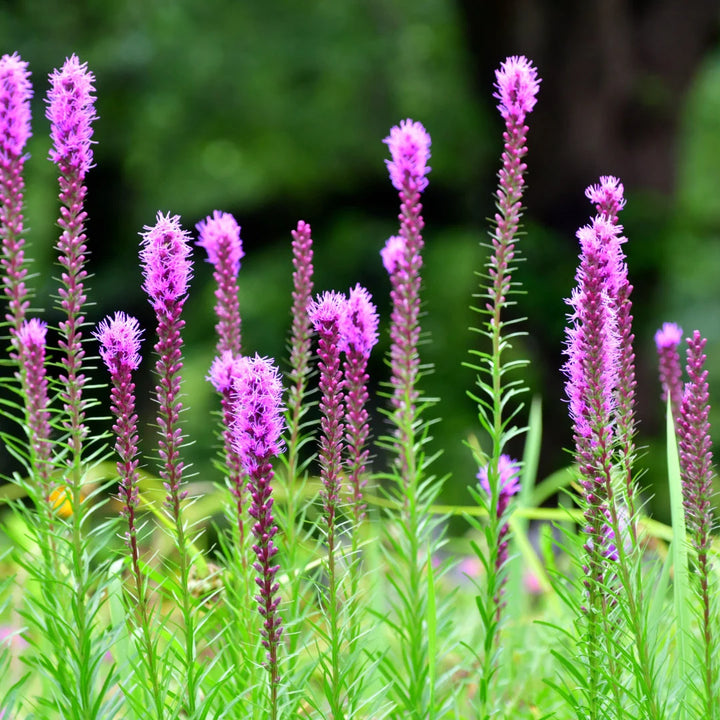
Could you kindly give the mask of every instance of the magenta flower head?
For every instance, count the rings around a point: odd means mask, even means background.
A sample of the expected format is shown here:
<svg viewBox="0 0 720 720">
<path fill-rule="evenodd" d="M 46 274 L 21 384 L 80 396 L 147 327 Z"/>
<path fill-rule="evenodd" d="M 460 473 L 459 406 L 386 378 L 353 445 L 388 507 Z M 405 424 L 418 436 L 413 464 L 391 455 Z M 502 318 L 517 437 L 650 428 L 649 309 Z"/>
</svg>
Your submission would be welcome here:
<svg viewBox="0 0 720 720">
<path fill-rule="evenodd" d="M 346 352 L 356 352 L 368 359 L 372 349 L 378 341 L 378 325 L 379 321 L 376 307 L 372 302 L 370 294 L 365 288 L 357 284 L 349 293 L 346 303 L 345 312 L 340 319 L 341 349 Z"/>
<path fill-rule="evenodd" d="M 622 183 L 619 179 L 613 176 L 601 176 L 599 184 L 589 186 L 585 192 L 586 197 L 593 203 L 598 213 L 606 215 L 611 221 L 616 222 L 618 213 L 625 207 L 626 203 L 624 196 L 624 187 Z"/>
<path fill-rule="evenodd" d="M 311 321 L 317 333 L 321 333 L 323 329 L 336 324 L 339 331 L 340 322 L 345 312 L 347 303 L 347 299 L 344 294 L 333 291 L 326 291 L 318 296 L 315 300 L 311 302 L 308 311 Z"/>
<path fill-rule="evenodd" d="M 225 351 L 220 355 L 215 357 L 211 365 L 209 373 L 206 379 L 211 382 L 216 391 L 221 394 L 225 394 L 233 389 L 234 382 L 240 372 L 241 358 L 230 351 Z"/>
<path fill-rule="evenodd" d="M 655 341 L 658 355 L 659 375 L 662 388 L 662 401 L 667 404 L 668 394 L 671 402 L 673 417 L 677 424 L 679 417 L 681 404 L 683 396 L 682 372 L 679 353 L 679 346 L 682 340 L 683 331 L 677 324 L 667 322 L 655 333 Z"/>
<path fill-rule="evenodd" d="M 192 269 L 191 252 L 188 233 L 181 228 L 179 216 L 164 215 L 159 211 L 154 227 L 145 226 L 146 232 L 142 234 L 140 257 L 143 268 L 144 283 L 143 288 L 148 295 L 156 312 L 167 312 L 168 306 L 184 298 L 187 292 Z"/>
<path fill-rule="evenodd" d="M 513 497 L 520 489 L 520 468 L 519 463 L 508 456 L 503 454 L 499 457 L 498 466 L 499 480 L 498 487 L 500 496 Z M 490 487 L 488 477 L 488 466 L 483 466 L 478 472 L 477 477 L 480 485 L 486 493 L 490 494 Z"/>
<path fill-rule="evenodd" d="M 404 263 L 405 251 L 406 244 L 404 239 L 400 236 L 391 236 L 387 241 L 380 253 L 385 268 L 389 275 L 393 275 Z"/>
<path fill-rule="evenodd" d="M 391 154 L 391 160 L 386 160 L 392 184 L 399 192 L 411 185 L 414 191 L 421 192 L 427 187 L 428 181 L 425 176 L 430 172 L 431 168 L 426 165 L 430 157 L 431 138 L 421 123 L 407 119 L 400 122 L 400 126 L 394 126 L 383 142 L 387 144 Z"/>
<path fill-rule="evenodd" d="M 142 331 L 136 318 L 129 316 L 122 312 L 116 312 L 112 318 L 107 318 L 99 323 L 93 334 L 100 344 L 100 355 L 111 374 L 117 372 L 121 367 L 134 371 L 139 367 L 141 360 L 139 352 Z"/>
<path fill-rule="evenodd" d="M 19 341 L 23 348 L 45 348 L 46 343 L 47 323 L 37 318 L 32 318 L 24 322 L 19 333 Z"/>
<path fill-rule="evenodd" d="M 241 229 L 232 214 L 215 210 L 212 217 L 208 217 L 196 225 L 200 237 L 196 244 L 207 251 L 208 261 L 216 267 L 219 263 L 221 258 L 225 255 L 235 276 L 240 268 L 240 261 L 244 256 L 240 234 Z"/>
<path fill-rule="evenodd" d="M 503 118 L 513 117 L 521 122 L 525 115 L 531 112 L 535 106 L 540 80 L 536 69 L 525 56 L 511 56 L 504 61 L 496 72 L 496 80 L 494 97 L 499 100 L 498 108 Z"/>
<path fill-rule="evenodd" d="M 71 55 L 60 70 L 55 70 L 50 76 L 51 89 L 48 91 L 46 116 L 51 123 L 51 135 L 53 146 L 50 151 L 50 159 L 60 167 L 67 169 L 72 168 L 84 175 L 92 166 L 93 156 L 91 147 L 93 134 L 92 123 L 96 118 L 94 88 L 95 75 L 87 69 L 87 63 L 81 63 L 76 55 Z"/>
<path fill-rule="evenodd" d="M 22 154 L 27 141 L 31 135 L 31 119 L 30 100 L 33 94 L 27 62 L 23 61 L 18 54 L 4 55 L 0 59 L 0 158 L 18 157 Z"/>
<path fill-rule="evenodd" d="M 260 357 L 256 354 L 253 358 L 243 357 L 238 359 L 235 369 L 237 373 L 234 384 L 236 402 L 235 409 L 235 435 L 238 452 L 242 459 L 245 470 L 249 475 L 257 471 L 259 465 L 268 462 L 270 458 L 278 455 L 282 449 L 281 434 L 284 428 L 282 400 L 282 385 L 279 370 L 269 358 Z"/>
</svg>

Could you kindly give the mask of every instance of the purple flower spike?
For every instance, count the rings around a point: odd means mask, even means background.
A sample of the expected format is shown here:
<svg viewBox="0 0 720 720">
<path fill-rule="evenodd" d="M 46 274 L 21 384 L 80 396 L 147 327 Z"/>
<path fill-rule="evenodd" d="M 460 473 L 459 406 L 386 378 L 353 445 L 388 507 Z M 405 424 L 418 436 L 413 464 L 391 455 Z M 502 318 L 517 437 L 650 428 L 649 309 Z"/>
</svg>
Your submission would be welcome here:
<svg viewBox="0 0 720 720">
<path fill-rule="evenodd" d="M 17 158 L 22 155 L 27 141 L 31 135 L 30 123 L 31 119 L 30 100 L 33 94 L 28 67 L 28 63 L 22 60 L 17 52 L 12 55 L 4 54 L 0 60 L 0 160 L 8 160 L 12 157 Z"/>
<path fill-rule="evenodd" d="M 349 291 L 346 310 L 340 321 L 341 341 L 346 357 L 343 367 L 346 396 L 346 434 L 348 477 L 348 482 L 353 495 L 352 502 L 355 527 L 363 519 L 365 506 L 362 500 L 363 489 L 366 482 L 364 478 L 369 452 L 366 446 L 369 434 L 367 404 L 369 397 L 367 389 L 367 363 L 372 349 L 377 342 L 378 317 L 376 308 L 368 291 L 359 285 Z"/>
<path fill-rule="evenodd" d="M 115 449 L 118 456 L 117 469 L 120 480 L 120 497 L 123 503 L 123 512 L 128 521 L 127 543 L 130 548 L 133 568 L 137 580 L 140 576 L 135 515 L 138 505 L 138 444 L 137 415 L 135 411 L 135 386 L 132 380 L 132 374 L 140 365 L 141 330 L 138 321 L 122 312 L 117 312 L 112 318 L 108 317 L 99 324 L 93 334 L 100 344 L 100 354 L 110 374 L 112 386 L 111 393 L 111 407 L 115 420 L 113 431 L 116 437 Z"/>
<path fill-rule="evenodd" d="M 321 477 L 324 488 L 324 501 L 329 533 L 334 532 L 335 517 L 340 487 L 341 454 L 342 450 L 344 404 L 343 381 L 340 366 L 340 348 L 341 344 L 340 325 L 346 311 L 347 299 L 343 294 L 335 292 L 325 292 L 312 302 L 309 308 L 309 316 L 319 338 L 318 345 L 318 352 L 320 376 L 319 385 L 321 393 L 320 408 L 322 414 L 320 450 Z"/>
<path fill-rule="evenodd" d="M 234 365 L 236 376 L 234 383 L 235 398 L 237 402 L 235 410 L 235 432 L 237 446 L 247 473 L 251 474 L 257 470 L 258 464 L 264 464 L 281 452 L 282 446 L 281 434 L 284 428 L 284 422 L 282 414 L 282 386 L 280 374 L 275 365 L 268 359 L 257 356 L 253 358 L 242 357 L 238 359 Z"/>
<path fill-rule="evenodd" d="M 503 453 L 499 458 L 498 465 L 497 504 L 494 510 L 496 518 L 501 519 L 505 515 L 511 499 L 520 489 L 520 467 L 518 462 Z M 508 546 L 509 524 L 505 521 L 500 528 L 498 538 L 497 555 L 495 561 L 496 572 L 501 572 L 508 560 Z M 480 467 L 477 477 L 480 485 L 489 498 L 491 494 L 490 484 L 488 475 L 489 466 Z M 501 575 L 499 586 L 494 598 L 497 611 L 498 620 L 503 606 L 502 597 L 506 578 Z"/>
<path fill-rule="evenodd" d="M 279 371 L 271 360 L 257 356 L 253 358 L 241 357 L 237 363 L 237 376 L 234 383 L 235 399 L 235 424 L 233 430 L 239 455 L 249 476 L 249 488 L 251 496 L 250 516 L 255 520 L 253 530 L 257 543 L 252 547 L 257 559 L 254 567 L 259 574 L 255 581 L 260 591 L 256 598 L 259 612 L 263 619 L 262 642 L 267 651 L 266 667 L 269 673 L 271 697 L 275 699 L 279 680 L 277 652 L 282 631 L 282 620 L 277 611 L 280 602 L 279 585 L 275 579 L 279 566 L 272 562 L 278 551 L 274 539 L 278 531 L 272 512 L 272 487 L 273 471 L 269 461 L 280 452 L 282 445 L 280 437 L 283 430 L 282 407 L 282 388 Z"/>
<path fill-rule="evenodd" d="M 96 118 L 94 88 L 94 74 L 88 70 L 87 63 L 81 63 L 76 55 L 71 55 L 60 70 L 55 70 L 50 77 L 51 88 L 47 100 L 48 106 L 46 114 L 51 123 L 51 137 L 54 145 L 50 151 L 50 159 L 59 166 L 62 173 L 77 172 L 82 178 L 92 166 L 93 154 L 91 149 L 93 132 L 92 123 Z"/>
<path fill-rule="evenodd" d="M 140 254 L 143 270 L 144 281 L 143 288 L 149 297 L 156 312 L 171 313 L 174 304 L 184 302 L 192 272 L 191 250 L 188 233 L 180 228 L 180 217 L 158 212 L 155 226 L 145 226 Z"/>
<path fill-rule="evenodd" d="M 612 222 L 618 223 L 618 213 L 625 207 L 626 203 L 624 196 L 624 187 L 618 178 L 611 176 L 601 176 L 599 184 L 589 186 L 585 192 L 586 197 L 594 204 L 597 212 L 604 215 Z"/>
<path fill-rule="evenodd" d="M 536 96 L 539 90 L 540 79 L 538 77 L 537 70 L 525 56 L 511 56 L 504 61 L 496 72 L 496 91 L 493 96 L 499 100 L 498 109 L 504 119 L 513 118 L 522 123 L 526 114 L 532 111 L 536 103 Z"/>
<path fill-rule="evenodd" d="M 712 466 L 712 442 L 710 434 L 709 411 L 709 388 L 707 380 L 708 373 L 704 366 L 706 359 L 704 351 L 707 340 L 696 330 L 687 341 L 687 359 L 686 368 L 689 379 L 685 386 L 678 423 L 677 422 L 680 460 L 689 532 L 697 542 L 697 549 L 708 550 L 712 525 L 711 508 L 713 471 Z"/>
<path fill-rule="evenodd" d="M 407 119 L 400 122 L 400 126 L 395 126 L 391 129 L 390 134 L 383 142 L 387 144 L 391 154 L 391 160 L 385 160 L 393 186 L 399 191 L 406 190 L 410 187 L 417 192 L 421 192 L 428 186 L 428 180 L 424 177 L 432 170 L 427 165 L 430 155 L 431 138 L 421 123 Z"/>
<path fill-rule="evenodd" d="M 237 276 L 240 268 L 240 261 L 244 254 L 240 237 L 240 228 L 232 214 L 215 211 L 213 215 L 196 225 L 200 235 L 197 245 L 207 250 L 208 260 L 214 267 L 214 277 L 217 287 L 215 291 L 216 303 L 215 310 L 218 321 L 215 328 L 218 336 L 217 350 L 219 354 L 227 350 L 239 355 L 241 347 Z"/>
<path fill-rule="evenodd" d="M 655 341 L 658 354 L 659 373 L 662 390 L 662 397 L 663 403 L 667 403 L 669 394 L 674 419 L 676 427 L 680 414 L 683 395 L 682 372 L 679 353 L 679 346 L 682 340 L 682 330 L 677 324 L 667 322 L 655 333 Z"/>
<path fill-rule="evenodd" d="M 30 121 L 30 103 L 32 91 L 27 65 L 17 53 L 11 55 L 3 55 L 0 59 L 0 236 L 2 240 L 2 250 L 3 286 L 9 305 L 6 317 L 11 326 L 11 334 L 19 332 L 29 304 L 25 282 L 27 271 L 25 265 L 23 204 L 24 186 L 23 171 L 25 159 L 24 148 L 31 134 Z"/>
<path fill-rule="evenodd" d="M 45 367 L 47 323 L 35 318 L 23 322 L 17 335 L 19 374 L 21 385 L 26 401 L 26 415 L 30 438 L 31 465 L 37 474 L 41 492 L 47 507 L 51 513 L 50 494 L 53 486 L 52 477 L 52 454 L 49 401 L 48 396 L 48 381 Z"/>
<path fill-rule="evenodd" d="M 293 271 L 291 350 L 290 361 L 294 385 L 291 395 L 294 416 L 299 420 L 300 404 L 304 394 L 306 377 L 309 371 L 311 343 L 311 323 L 308 314 L 313 288 L 313 256 L 311 226 L 303 221 L 299 221 L 296 230 L 292 231 Z"/>
</svg>

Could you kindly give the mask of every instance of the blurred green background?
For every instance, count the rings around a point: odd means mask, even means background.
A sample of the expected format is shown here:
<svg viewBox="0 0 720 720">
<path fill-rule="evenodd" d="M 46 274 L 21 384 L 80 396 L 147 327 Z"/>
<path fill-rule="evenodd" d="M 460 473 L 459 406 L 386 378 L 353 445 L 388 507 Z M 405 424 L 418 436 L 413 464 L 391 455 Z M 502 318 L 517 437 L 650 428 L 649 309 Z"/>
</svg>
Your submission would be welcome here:
<svg viewBox="0 0 720 720">
<path fill-rule="evenodd" d="M 622 178 L 629 203 L 620 220 L 625 224 L 636 321 L 640 434 L 649 485 L 663 477 L 664 449 L 653 334 L 660 323 L 669 319 L 707 335 L 713 398 L 720 385 L 720 12 L 716 2 L 661 0 L 655 2 L 423 0 L 235 0 L 84 0 L 59 4 L 48 0 L 5 0 L 0 6 L 0 53 L 18 51 L 31 67 L 35 89 L 33 131 L 27 173 L 27 214 L 39 305 L 50 308 L 55 287 L 53 262 L 58 206 L 44 107 L 48 73 L 73 52 L 88 62 L 97 79 L 96 167 L 89 173 L 88 228 L 92 258 L 92 322 L 119 308 L 138 316 L 145 327 L 153 328 L 137 265 L 138 233 L 160 210 L 180 214 L 188 230 L 216 208 L 234 213 L 240 224 L 246 253 L 240 278 L 244 350 L 285 359 L 291 290 L 290 231 L 301 217 L 312 224 L 316 251 L 316 289 L 345 289 L 359 281 L 369 287 L 381 311 L 383 335 L 372 364 L 373 384 L 386 378 L 388 283 L 378 255 L 387 237 L 396 232 L 397 198 L 386 176 L 382 138 L 405 116 L 423 122 L 433 138 L 430 183 L 424 198 L 426 226 L 425 326 L 432 341 L 423 347 L 423 360 L 434 363 L 435 371 L 423 386 L 438 398 L 435 448 L 445 449 L 435 471 L 450 475 L 445 494 L 447 502 L 466 502 L 476 470 L 462 441 L 478 430 L 473 404 L 465 395 L 474 379 L 461 365 L 472 342 L 470 302 L 485 255 L 484 247 L 500 155 L 502 127 L 492 99 L 494 70 L 508 54 L 525 54 L 535 62 L 543 79 L 538 105 L 530 118 L 524 257 L 518 276 L 528 291 L 517 310 L 528 318 L 531 391 L 543 396 L 545 431 L 541 476 L 567 463 L 571 440 L 560 370 L 565 320 L 577 253 L 575 231 L 593 212 L 582 192 L 603 173 Z M 214 348 L 211 268 L 196 251 L 196 270 L 186 314 L 186 423 L 192 459 L 201 478 L 212 477 L 213 427 L 207 418 L 217 402 L 204 379 Z M 152 416 L 149 330 L 144 371 L 137 379 L 146 419 Z M 656 515 L 667 517 L 661 485 L 651 488 Z M 383 432 L 382 419 L 375 417 L 375 433 Z"/>
</svg>

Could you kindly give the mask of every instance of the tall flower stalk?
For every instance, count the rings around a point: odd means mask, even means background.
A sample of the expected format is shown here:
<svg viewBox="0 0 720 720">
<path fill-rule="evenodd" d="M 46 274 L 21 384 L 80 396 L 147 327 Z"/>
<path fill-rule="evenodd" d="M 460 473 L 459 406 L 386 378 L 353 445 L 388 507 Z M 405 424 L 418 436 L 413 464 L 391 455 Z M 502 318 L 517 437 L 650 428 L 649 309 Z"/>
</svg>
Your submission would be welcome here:
<svg viewBox="0 0 720 720">
<path fill-rule="evenodd" d="M 29 304 L 26 284 L 27 270 L 26 266 L 23 211 L 25 146 L 31 135 L 30 119 L 31 121 L 30 102 L 33 93 L 27 63 L 16 54 L 0 57 L 0 234 L 2 245 L 3 291 L 9 303 L 6 319 L 10 324 L 12 336 L 19 332 Z"/>
<path fill-rule="evenodd" d="M 495 96 L 499 102 L 497 107 L 504 121 L 502 165 L 499 171 L 495 213 L 489 254 L 478 295 L 479 305 L 475 310 L 485 319 L 476 331 L 485 338 L 488 348 L 470 351 L 477 360 L 469 366 L 476 371 L 477 393 L 470 396 L 477 402 L 479 423 L 488 434 L 491 446 L 485 457 L 478 458 L 487 484 L 487 490 L 472 495 L 487 512 L 488 522 L 483 526 L 476 525 L 484 534 L 487 551 L 477 553 L 486 571 L 485 585 L 478 599 L 484 630 L 478 699 L 480 713 L 487 713 L 493 698 L 492 688 L 500 659 L 497 653 L 502 616 L 500 605 L 506 563 L 502 562 L 501 547 L 506 538 L 507 519 L 499 512 L 502 493 L 501 458 L 508 442 L 523 431 L 512 423 L 523 405 L 509 402 L 525 390 L 521 380 L 508 380 L 508 372 L 527 364 L 523 360 L 508 361 L 507 354 L 512 350 L 512 340 L 524 334 L 511 328 L 519 320 L 506 318 L 518 282 L 513 280 L 517 257 L 516 243 L 518 239 L 525 181 L 528 127 L 526 123 L 528 114 L 534 109 L 540 81 L 535 67 L 523 55 L 506 58 L 496 73 Z"/>
<path fill-rule="evenodd" d="M 119 479 L 118 493 L 122 504 L 122 512 L 127 522 L 125 539 L 130 555 L 130 566 L 134 587 L 130 594 L 128 620 L 140 633 L 138 640 L 142 671 L 135 673 L 142 685 L 148 689 L 155 719 L 162 720 L 165 716 L 165 700 L 159 675 L 157 645 L 153 637 L 151 626 L 152 613 L 146 578 L 141 568 L 138 541 L 137 513 L 139 505 L 139 460 L 137 418 L 135 407 L 135 386 L 131 374 L 138 369 L 141 359 L 140 355 L 141 331 L 137 319 L 118 311 L 112 318 L 108 317 L 99 324 L 93 334 L 100 344 L 100 355 L 110 375 L 111 383 L 111 409 L 114 419 L 115 451 L 118 457 L 116 467 Z"/>
<path fill-rule="evenodd" d="M 61 336 L 59 347 L 64 354 L 61 360 L 63 371 L 60 394 L 66 414 L 65 426 L 68 431 L 73 471 L 73 506 L 77 511 L 81 501 L 80 472 L 82 444 L 88 430 L 85 424 L 86 401 L 82 398 L 82 390 L 87 380 L 82 370 L 84 356 L 82 327 L 85 320 L 84 313 L 87 300 L 85 281 L 87 277 L 87 248 L 85 230 L 86 213 L 84 207 L 86 193 L 85 178 L 93 163 L 92 142 L 92 123 L 96 120 L 93 72 L 73 54 L 61 68 L 50 75 L 51 88 L 47 98 L 47 116 L 50 121 L 53 145 L 50 151 L 50 158 L 57 166 L 59 171 L 60 199 L 62 207 L 58 223 L 62 231 L 57 247 L 61 269 L 60 307 L 67 317 L 59 323 Z"/>
<path fill-rule="evenodd" d="M 345 405 L 344 382 L 341 369 L 341 322 L 346 312 L 347 298 L 340 293 L 326 292 L 319 296 L 309 307 L 309 315 L 318 336 L 318 356 L 321 422 L 321 431 L 319 453 L 322 503 L 324 511 L 325 539 L 327 546 L 327 615 L 328 623 L 327 638 L 330 648 L 329 670 L 331 677 L 326 686 L 326 693 L 332 717 L 338 720 L 345 717 L 343 689 L 344 681 L 340 674 L 343 634 L 340 622 L 339 587 L 337 560 L 339 534 L 338 521 L 341 491 L 341 480 Z"/>
<path fill-rule="evenodd" d="M 679 353 L 679 347 L 682 340 L 682 329 L 677 324 L 667 322 L 655 333 L 655 340 L 658 356 L 659 375 L 662 391 L 662 402 L 666 405 L 669 397 L 674 422 L 676 427 L 680 416 L 683 393 L 682 371 Z"/>
<path fill-rule="evenodd" d="M 184 462 L 181 457 L 183 438 L 180 416 L 183 407 L 180 393 L 183 343 L 181 334 L 185 323 L 182 314 L 192 272 L 191 251 L 188 235 L 181 227 L 179 217 L 158 213 L 156 225 L 144 229 L 140 252 L 144 281 L 143 286 L 155 313 L 157 322 L 155 350 L 156 357 L 155 370 L 156 377 L 155 398 L 158 405 L 157 425 L 159 433 L 158 453 L 161 464 L 160 474 L 166 491 L 165 507 L 174 525 L 179 567 L 178 587 L 183 621 L 184 643 L 182 656 L 187 713 L 193 715 L 198 701 L 198 668 L 196 664 L 196 649 L 194 606 L 189 585 L 191 562 L 188 532 L 184 518 L 183 503 L 188 493 L 183 487 Z"/>
<path fill-rule="evenodd" d="M 616 677 L 609 677 L 602 660 L 603 654 L 612 659 L 610 671 L 615 672 L 615 662 L 626 660 L 627 654 L 616 654 L 610 643 L 616 633 L 611 617 L 614 601 L 609 592 L 609 581 L 616 573 L 622 587 L 629 630 L 634 640 L 636 693 L 637 702 L 649 718 L 661 718 L 662 714 L 657 695 L 656 674 L 647 634 L 642 588 L 630 566 L 629 549 L 625 547 L 622 509 L 613 483 L 614 455 L 617 439 L 614 421 L 618 408 L 619 363 L 623 354 L 619 345 L 624 336 L 618 331 L 617 287 L 627 279 L 620 248 L 625 239 L 620 236 L 621 228 L 601 213 L 577 232 L 582 251 L 576 277 L 577 284 L 569 301 L 573 311 L 567 333 L 566 387 L 574 433 L 575 449 L 583 492 L 582 502 L 585 519 L 585 583 L 587 606 L 584 610 L 583 652 L 589 669 L 585 711 L 590 718 L 603 718 L 611 701 L 607 687 L 613 688 L 612 700 L 618 708 L 623 707 Z"/>
<path fill-rule="evenodd" d="M 239 356 L 241 349 L 241 321 L 238 296 L 238 275 L 244 253 L 240 236 L 240 228 L 232 214 L 217 211 L 196 225 L 200 236 L 197 245 L 207 251 L 207 260 L 214 266 L 213 274 L 217 286 L 215 292 L 216 301 L 215 312 L 218 321 L 215 327 L 217 336 L 217 354 L 221 355 L 227 350 Z"/>
<path fill-rule="evenodd" d="M 274 539 L 278 531 L 273 515 L 272 482 L 274 475 L 270 460 L 280 454 L 282 447 L 281 433 L 284 425 L 281 406 L 282 386 L 278 369 L 271 360 L 257 356 L 253 358 L 242 357 L 238 360 L 234 382 L 235 400 L 233 431 L 237 450 L 249 479 L 251 499 L 250 515 L 255 521 L 253 532 L 256 539 L 253 549 L 257 559 L 253 567 L 259 574 L 255 581 L 260 591 L 256 598 L 259 613 L 263 621 L 261 633 L 263 638 L 262 643 L 266 650 L 266 666 L 269 682 L 269 719 L 276 720 L 279 716 L 278 692 L 280 683 L 278 655 L 282 630 L 282 619 L 277 611 L 280 600 L 276 578 L 279 567 L 273 560 L 278 551 Z"/>
<path fill-rule="evenodd" d="M 288 373 L 287 431 L 286 484 L 287 501 L 286 546 L 292 554 L 296 545 L 296 517 L 298 510 L 299 476 L 302 470 L 300 451 L 308 435 L 303 435 L 304 419 L 309 406 L 306 401 L 308 380 L 311 370 L 312 326 L 308 311 L 311 302 L 313 289 L 313 243 L 310 225 L 301 220 L 292 232 L 293 282 L 291 315 L 292 319 L 290 339 L 290 369 Z"/>
<path fill-rule="evenodd" d="M 711 557 L 713 519 L 712 514 L 712 482 L 714 475 L 712 464 L 712 444 L 709 419 L 709 388 L 705 366 L 706 356 L 704 352 L 706 339 L 696 330 L 687 341 L 687 354 L 686 369 L 688 377 L 681 403 L 680 412 L 676 422 L 686 523 L 692 547 L 696 554 L 697 572 L 696 581 L 701 604 L 700 623 L 702 654 L 702 681 L 703 717 L 712 720 L 720 716 L 720 678 L 718 674 L 718 643 L 716 622 L 713 616 L 715 588 Z"/>
</svg>

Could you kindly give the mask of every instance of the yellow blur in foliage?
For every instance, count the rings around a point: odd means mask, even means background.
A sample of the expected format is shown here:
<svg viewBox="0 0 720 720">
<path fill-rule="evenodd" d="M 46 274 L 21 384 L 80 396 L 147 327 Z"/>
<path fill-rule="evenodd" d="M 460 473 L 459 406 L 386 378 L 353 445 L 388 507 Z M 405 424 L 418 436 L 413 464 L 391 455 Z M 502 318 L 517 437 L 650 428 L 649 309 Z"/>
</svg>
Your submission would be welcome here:
<svg viewBox="0 0 720 720">
<path fill-rule="evenodd" d="M 54 510 L 57 511 L 58 515 L 64 518 L 69 518 L 72 514 L 73 510 L 72 503 L 72 494 L 70 488 L 65 485 L 59 485 L 50 492 L 49 500 Z"/>
</svg>

